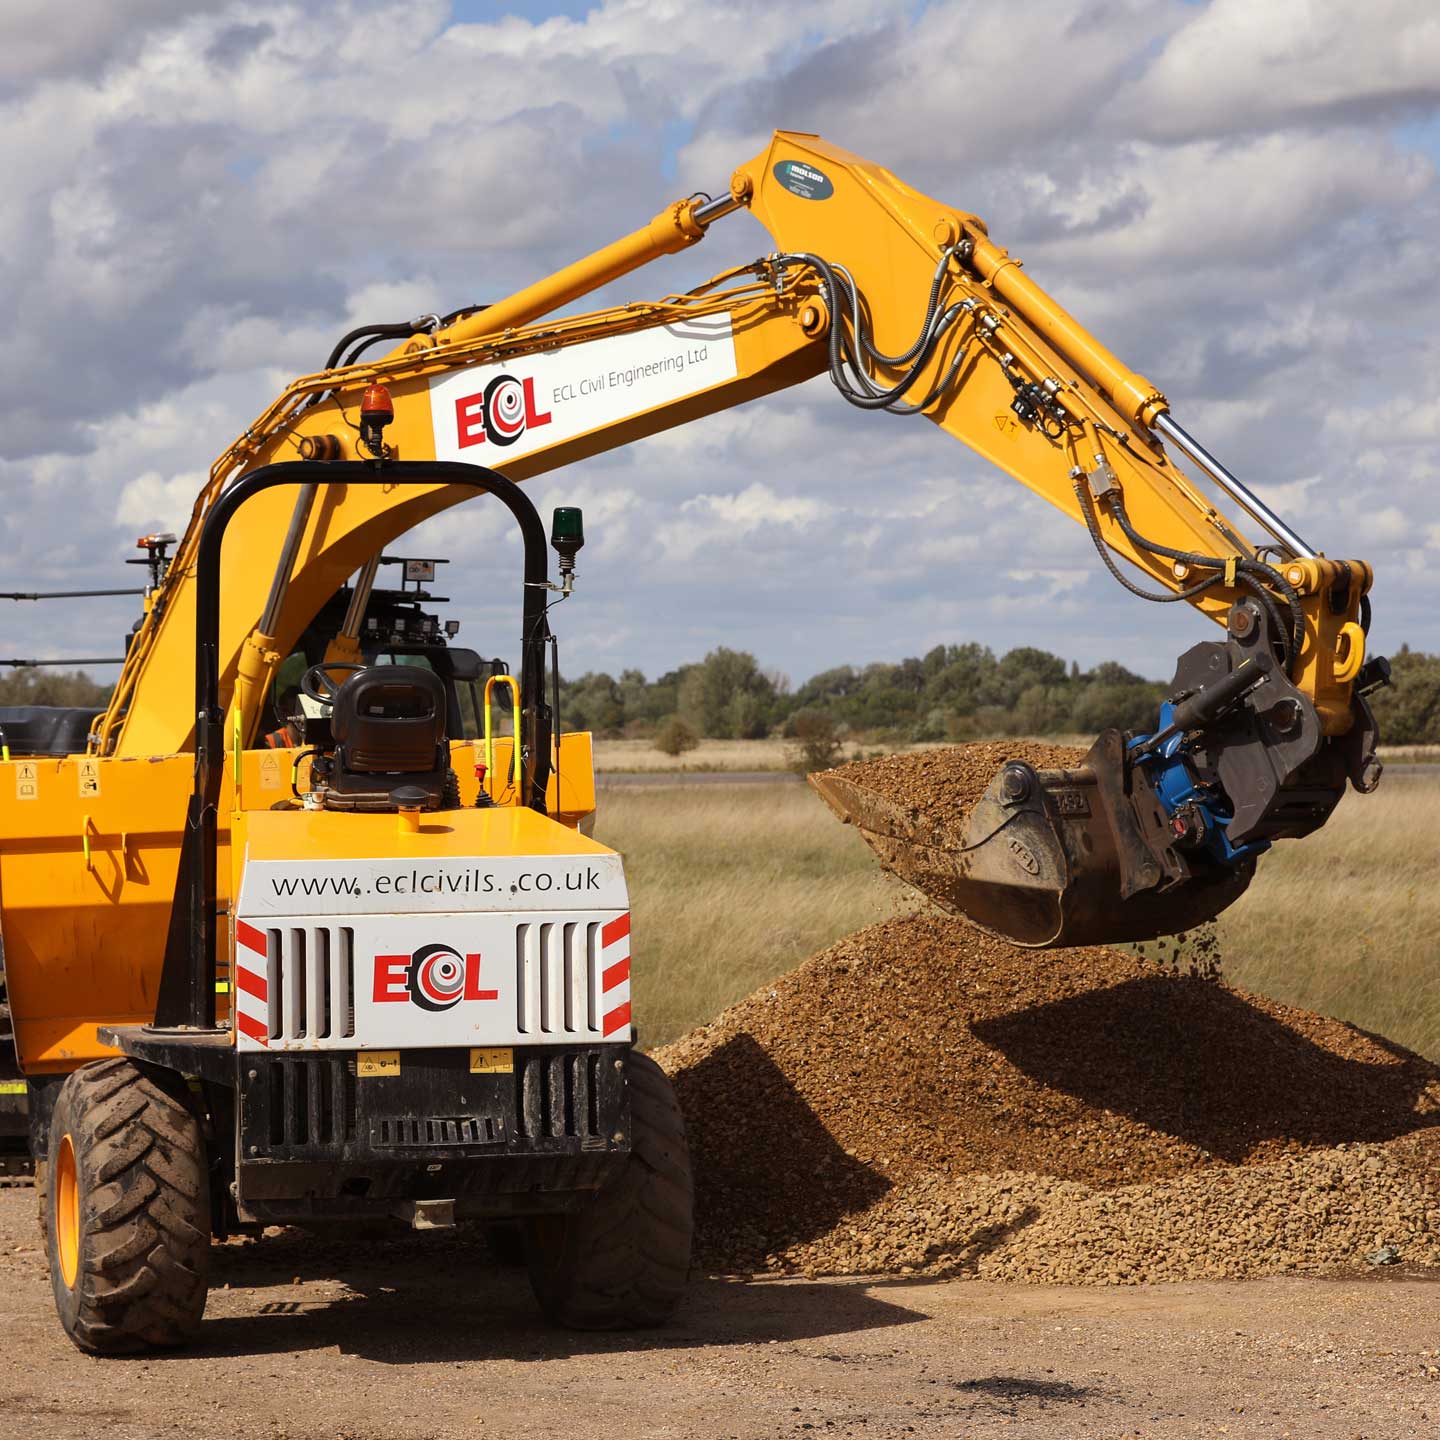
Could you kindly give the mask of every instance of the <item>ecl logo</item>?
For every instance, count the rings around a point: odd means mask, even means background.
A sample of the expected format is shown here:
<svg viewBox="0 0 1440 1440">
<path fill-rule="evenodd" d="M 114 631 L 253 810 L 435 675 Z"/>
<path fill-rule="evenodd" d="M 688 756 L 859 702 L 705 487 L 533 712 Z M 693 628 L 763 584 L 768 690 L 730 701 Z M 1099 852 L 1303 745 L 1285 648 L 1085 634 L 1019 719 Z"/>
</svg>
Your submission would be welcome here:
<svg viewBox="0 0 1440 1440">
<path fill-rule="evenodd" d="M 375 957 L 372 999 L 374 1003 L 402 1003 L 407 1000 L 427 1012 L 443 1012 L 463 1000 L 498 1000 L 498 990 L 480 988 L 481 955 L 461 953 L 444 944 L 427 944 L 408 955 L 379 955 Z"/>
<path fill-rule="evenodd" d="M 502 447 L 514 444 L 527 430 L 551 423 L 553 411 L 540 412 L 535 397 L 535 383 L 532 376 L 521 380 L 508 374 L 500 374 L 490 381 L 483 391 L 458 398 L 455 402 L 458 447 L 462 449 L 489 441 Z"/>
</svg>

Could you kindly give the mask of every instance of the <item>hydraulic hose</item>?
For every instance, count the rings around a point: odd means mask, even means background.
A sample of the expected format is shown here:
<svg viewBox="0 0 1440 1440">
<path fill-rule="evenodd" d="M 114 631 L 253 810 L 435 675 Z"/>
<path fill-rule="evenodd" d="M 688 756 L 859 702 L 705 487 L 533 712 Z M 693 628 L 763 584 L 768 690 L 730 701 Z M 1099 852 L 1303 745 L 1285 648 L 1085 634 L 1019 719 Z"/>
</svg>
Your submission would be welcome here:
<svg viewBox="0 0 1440 1440">
<path fill-rule="evenodd" d="M 1094 509 L 1094 503 L 1086 481 L 1082 479 L 1073 486 L 1088 531 L 1098 553 L 1109 572 L 1126 590 L 1142 599 L 1157 603 L 1170 603 L 1191 599 L 1218 584 L 1223 578 L 1223 569 L 1189 588 L 1175 592 L 1153 592 L 1134 584 L 1117 566 L 1101 533 Z"/>
<path fill-rule="evenodd" d="M 966 300 L 940 310 L 940 296 L 953 251 L 946 249 L 936 267 L 920 329 L 914 341 L 895 356 L 879 350 L 870 337 L 863 297 L 846 268 L 807 252 L 790 252 L 775 257 L 778 266 L 799 265 L 816 273 L 836 319 L 828 335 L 829 371 L 833 383 L 847 402 L 866 410 L 886 409 L 898 414 L 916 414 L 928 408 L 952 383 L 965 357 L 958 355 L 923 400 L 914 405 L 901 403 L 933 356 L 939 341 L 971 303 Z M 880 385 L 867 373 L 866 360 L 904 372 L 892 386 Z"/>
<path fill-rule="evenodd" d="M 415 333 L 417 327 L 412 323 L 399 324 L 374 324 L 357 327 L 341 337 L 332 350 L 324 368 L 328 370 L 336 368 L 345 352 L 354 342 L 364 340 L 367 344 L 377 340 L 389 338 L 393 339 L 406 338 Z"/>
<path fill-rule="evenodd" d="M 912 404 L 903 400 L 934 356 L 939 343 L 961 314 L 973 308 L 974 301 L 965 300 L 941 309 L 941 297 L 954 248 L 944 249 L 934 272 L 919 331 L 912 343 L 898 354 L 887 354 L 873 343 L 863 296 L 847 268 L 809 252 L 786 252 L 773 257 L 777 267 L 799 266 L 816 275 L 834 317 L 827 339 L 829 377 L 843 398 L 857 408 L 915 415 L 929 408 L 952 384 L 967 356 L 963 346 L 922 400 Z M 1135 584 L 1116 566 L 1099 526 L 1092 494 L 1083 478 L 1074 487 L 1084 521 L 1097 551 L 1112 576 L 1131 594 L 1159 604 L 1191 599 L 1221 583 L 1232 564 L 1235 582 L 1251 593 L 1264 608 L 1280 641 L 1286 673 L 1298 655 L 1304 632 L 1304 617 L 1298 594 L 1279 570 L 1257 559 L 1242 556 L 1232 560 L 1176 549 L 1145 538 L 1133 527 L 1119 491 L 1111 491 L 1111 513 L 1130 542 L 1139 550 L 1212 572 L 1197 583 L 1176 592 L 1153 592 Z M 870 363 L 902 372 L 893 385 L 879 385 L 869 372 Z M 1274 596 L 1283 596 L 1290 612 L 1287 625 Z"/>
<path fill-rule="evenodd" d="M 1254 594 L 1267 609 L 1285 646 L 1284 669 L 1289 673 L 1293 659 L 1297 656 L 1304 632 L 1304 619 L 1298 593 L 1278 570 L 1262 562 L 1239 556 L 1234 562 L 1237 580 Z M 1111 495 L 1111 512 L 1125 535 L 1137 548 L 1187 564 L 1223 572 L 1228 562 L 1221 558 L 1177 549 L 1149 540 L 1137 532 L 1130 520 L 1121 496 L 1116 492 Z M 1290 625 L 1285 625 L 1263 580 L 1285 597 L 1290 611 Z"/>
</svg>

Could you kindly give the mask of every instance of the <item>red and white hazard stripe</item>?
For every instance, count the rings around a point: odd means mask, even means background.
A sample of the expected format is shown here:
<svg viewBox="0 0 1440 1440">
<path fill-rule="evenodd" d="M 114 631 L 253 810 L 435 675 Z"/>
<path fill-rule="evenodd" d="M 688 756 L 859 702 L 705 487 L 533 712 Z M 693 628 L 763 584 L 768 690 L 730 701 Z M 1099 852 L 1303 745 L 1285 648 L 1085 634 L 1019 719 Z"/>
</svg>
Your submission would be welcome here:
<svg viewBox="0 0 1440 1440">
<path fill-rule="evenodd" d="M 630 913 L 626 912 L 605 924 L 601 931 L 601 997 L 602 1033 L 605 1038 L 629 1039 L 631 1027 L 630 980 Z"/>
<path fill-rule="evenodd" d="M 234 1026 L 239 1035 L 260 1046 L 269 1047 L 269 1028 L 268 945 L 266 933 L 240 920 L 236 925 L 234 984 L 232 988 L 232 1012 Z"/>
</svg>

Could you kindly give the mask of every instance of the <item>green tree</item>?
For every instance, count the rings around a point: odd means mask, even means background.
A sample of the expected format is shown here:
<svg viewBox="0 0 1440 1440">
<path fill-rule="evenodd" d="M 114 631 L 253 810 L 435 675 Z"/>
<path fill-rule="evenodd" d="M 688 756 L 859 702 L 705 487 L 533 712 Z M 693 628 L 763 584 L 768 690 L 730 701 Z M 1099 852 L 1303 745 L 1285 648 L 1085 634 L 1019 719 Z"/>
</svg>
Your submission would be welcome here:
<svg viewBox="0 0 1440 1440">
<path fill-rule="evenodd" d="M 0 706 L 50 706 L 104 709 L 114 685 L 100 685 L 81 671 L 64 672 L 43 668 L 23 668 L 0 674 Z"/>
<path fill-rule="evenodd" d="M 829 769 L 839 764 L 843 755 L 835 720 L 823 710 L 808 708 L 798 711 L 791 719 L 790 729 L 797 743 L 792 756 L 792 767 L 803 774 Z"/>
<path fill-rule="evenodd" d="M 1370 703 L 1374 711 L 1382 740 L 1392 744 L 1440 744 L 1440 656 L 1412 650 L 1405 644 L 1391 658 L 1391 684 L 1371 694 Z"/>
<path fill-rule="evenodd" d="M 721 738 L 757 738 L 767 733 L 776 699 L 774 682 L 760 670 L 754 655 L 721 647 L 709 653 L 699 665 L 690 668 L 680 682 L 678 712 L 702 735 Z"/>
<path fill-rule="evenodd" d="M 655 741 L 655 748 L 670 756 L 678 756 L 687 751 L 695 749 L 699 744 L 699 738 L 689 723 L 676 713 L 662 719 L 656 732 Z"/>
<path fill-rule="evenodd" d="M 598 734 L 618 734 L 627 719 L 622 689 L 607 672 L 588 672 L 575 681 L 562 684 L 561 708 L 563 720 L 567 727 L 592 731 Z"/>
<path fill-rule="evenodd" d="M 992 703 L 998 703 L 1014 709 L 1026 692 L 1037 686 L 1047 690 L 1065 686 L 1069 678 L 1068 667 L 1064 660 L 1047 652 L 1031 647 L 1020 647 L 1006 653 L 1001 659 L 996 670 L 994 693 L 988 697 Z"/>
<path fill-rule="evenodd" d="M 1013 733 L 1032 735 L 1045 735 L 1058 733 L 1067 729 L 1070 719 L 1070 697 L 1064 684 L 1032 684 L 1020 695 L 1013 709 Z"/>
</svg>

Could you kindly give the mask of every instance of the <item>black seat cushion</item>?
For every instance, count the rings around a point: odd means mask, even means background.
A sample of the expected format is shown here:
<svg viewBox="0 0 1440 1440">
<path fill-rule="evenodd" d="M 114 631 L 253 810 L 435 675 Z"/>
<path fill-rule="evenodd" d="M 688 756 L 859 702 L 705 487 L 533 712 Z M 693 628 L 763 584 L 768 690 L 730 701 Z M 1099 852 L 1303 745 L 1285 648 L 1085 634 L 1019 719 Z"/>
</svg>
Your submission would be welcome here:
<svg viewBox="0 0 1440 1440">
<path fill-rule="evenodd" d="M 92 723 L 101 711 L 91 707 L 12 706 L 0 708 L 0 726 L 4 732 L 4 740 L 13 755 L 63 756 L 85 752 Z"/>
<path fill-rule="evenodd" d="M 442 681 L 429 670 L 410 666 L 376 665 L 350 675 L 338 688 L 332 705 L 331 726 L 340 770 L 366 774 L 431 773 L 445 764 L 446 695 Z"/>
</svg>

